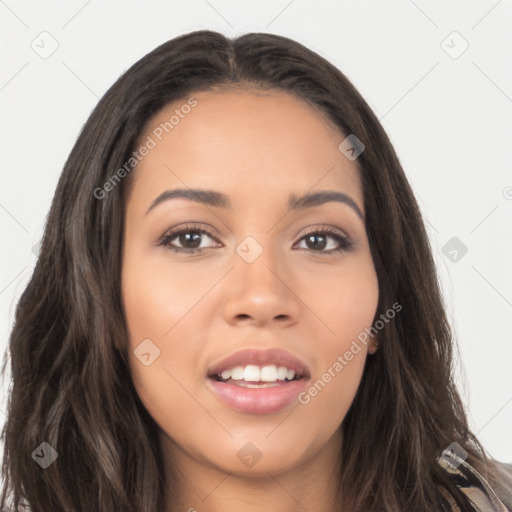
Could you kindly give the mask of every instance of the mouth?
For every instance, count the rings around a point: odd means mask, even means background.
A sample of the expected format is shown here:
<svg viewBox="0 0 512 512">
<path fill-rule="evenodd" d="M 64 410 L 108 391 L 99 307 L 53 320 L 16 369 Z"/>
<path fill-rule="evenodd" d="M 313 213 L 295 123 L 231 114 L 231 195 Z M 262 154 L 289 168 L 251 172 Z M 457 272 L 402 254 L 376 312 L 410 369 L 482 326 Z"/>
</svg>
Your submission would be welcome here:
<svg viewBox="0 0 512 512">
<path fill-rule="evenodd" d="M 297 399 L 298 394 L 303 390 L 310 378 L 310 371 L 304 362 L 288 353 L 279 349 L 263 350 L 245 350 L 238 352 L 215 365 L 207 373 L 207 384 L 221 402 L 231 408 L 241 412 L 257 414 L 268 414 L 278 412 L 285 408 Z"/>
<path fill-rule="evenodd" d="M 278 386 L 295 380 L 299 380 L 305 376 L 297 374 L 295 370 L 285 366 L 267 365 L 262 367 L 255 365 L 248 365 L 244 366 L 237 366 L 209 376 L 218 382 L 222 382 L 233 385 L 250 388 L 265 388 Z"/>
</svg>

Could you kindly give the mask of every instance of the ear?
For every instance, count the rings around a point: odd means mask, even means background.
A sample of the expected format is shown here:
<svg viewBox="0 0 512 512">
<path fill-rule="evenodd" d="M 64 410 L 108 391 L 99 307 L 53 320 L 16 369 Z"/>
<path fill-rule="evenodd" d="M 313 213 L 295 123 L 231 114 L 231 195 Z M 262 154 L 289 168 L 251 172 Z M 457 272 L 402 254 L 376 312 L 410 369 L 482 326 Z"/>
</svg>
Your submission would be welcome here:
<svg viewBox="0 0 512 512">
<path fill-rule="evenodd" d="M 379 344 L 379 336 L 377 335 L 376 337 L 372 338 L 371 342 L 368 343 L 368 353 L 372 355 L 378 350 Z"/>
</svg>

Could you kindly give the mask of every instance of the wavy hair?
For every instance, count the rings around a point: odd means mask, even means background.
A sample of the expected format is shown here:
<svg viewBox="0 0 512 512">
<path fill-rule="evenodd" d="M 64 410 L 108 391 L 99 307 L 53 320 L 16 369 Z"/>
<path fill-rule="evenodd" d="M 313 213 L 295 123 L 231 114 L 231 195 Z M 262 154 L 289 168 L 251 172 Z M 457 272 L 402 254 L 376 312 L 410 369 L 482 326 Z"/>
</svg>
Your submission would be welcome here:
<svg viewBox="0 0 512 512">
<path fill-rule="evenodd" d="M 11 380 L 4 428 L 3 489 L 0 508 L 9 497 L 16 512 L 25 504 L 34 512 L 162 512 L 164 504 L 163 465 L 155 423 L 139 400 L 128 370 L 128 336 L 120 291 L 125 205 L 133 174 L 129 174 L 99 201 L 94 191 L 102 187 L 129 159 L 145 126 L 165 105 L 199 91 L 246 86 L 267 90 L 276 89 L 292 93 L 326 115 L 344 135 L 355 134 L 367 148 L 357 159 L 363 184 L 367 234 L 380 288 L 376 319 L 396 302 L 403 306 L 402 312 L 380 332 L 380 349 L 367 360 L 358 392 L 342 424 L 343 445 L 340 495 L 351 497 L 349 509 L 357 512 L 449 510 L 448 496 L 465 512 L 474 508 L 437 461 L 443 450 L 455 441 L 469 453 L 467 461 L 494 484 L 500 481 L 477 438 L 470 432 L 464 408 L 452 377 L 454 342 L 444 306 L 429 242 L 420 211 L 392 144 L 374 113 L 345 75 L 319 55 L 295 41 L 278 35 L 255 32 L 232 38 L 203 29 L 174 38 L 150 52 L 131 67 L 105 93 L 83 127 L 62 171 L 46 222 L 41 248 L 34 272 L 17 305 L 2 375 L 10 352 Z M 44 470 L 30 456 L 45 441 L 59 453 L 56 461 Z"/>
</svg>

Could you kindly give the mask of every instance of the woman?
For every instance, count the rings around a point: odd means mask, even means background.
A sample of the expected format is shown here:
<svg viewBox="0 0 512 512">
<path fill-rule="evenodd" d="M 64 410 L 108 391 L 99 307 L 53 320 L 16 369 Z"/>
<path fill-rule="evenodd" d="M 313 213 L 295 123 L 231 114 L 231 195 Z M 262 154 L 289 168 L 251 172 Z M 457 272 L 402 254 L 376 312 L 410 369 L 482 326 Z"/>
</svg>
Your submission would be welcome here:
<svg viewBox="0 0 512 512">
<path fill-rule="evenodd" d="M 15 506 L 24 501 L 32 511 L 162 511 L 275 510 L 356 511 L 511 510 L 510 479 L 505 466 L 489 460 L 469 426 L 451 374 L 452 339 L 421 214 L 391 143 L 368 105 L 341 72 L 316 54 L 290 39 L 270 34 L 248 34 L 231 40 L 212 31 L 199 31 L 170 40 L 137 62 L 105 94 L 83 129 L 60 178 L 34 274 L 19 303 L 10 342 L 13 384 L 3 436 L 5 444 L 3 506 L 10 491 Z"/>
</svg>

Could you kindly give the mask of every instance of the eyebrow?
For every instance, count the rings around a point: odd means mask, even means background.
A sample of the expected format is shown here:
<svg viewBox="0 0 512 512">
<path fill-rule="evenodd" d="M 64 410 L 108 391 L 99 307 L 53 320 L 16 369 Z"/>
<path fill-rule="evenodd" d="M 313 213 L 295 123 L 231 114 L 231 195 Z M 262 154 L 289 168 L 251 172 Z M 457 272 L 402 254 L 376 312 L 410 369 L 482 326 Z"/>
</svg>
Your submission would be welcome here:
<svg viewBox="0 0 512 512">
<path fill-rule="evenodd" d="M 220 192 L 206 189 L 175 189 L 173 190 L 167 190 L 160 194 L 152 203 L 146 212 L 146 214 L 162 203 L 170 200 L 180 198 L 221 208 L 231 208 L 232 204 L 228 196 Z M 330 202 L 339 202 L 347 205 L 355 211 L 360 218 L 364 221 L 364 217 L 359 207 L 351 197 L 341 192 L 330 190 L 322 190 L 312 193 L 307 193 L 300 197 L 290 194 L 288 201 L 288 208 L 294 211 L 298 211 L 317 206 Z"/>
</svg>

